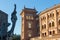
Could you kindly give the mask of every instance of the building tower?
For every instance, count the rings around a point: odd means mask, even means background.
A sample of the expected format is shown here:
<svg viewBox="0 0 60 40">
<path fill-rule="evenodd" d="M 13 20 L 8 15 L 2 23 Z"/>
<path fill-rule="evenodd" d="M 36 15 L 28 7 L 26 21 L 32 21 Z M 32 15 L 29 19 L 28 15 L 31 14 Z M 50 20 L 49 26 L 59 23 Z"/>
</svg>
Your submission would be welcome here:
<svg viewBox="0 0 60 40">
<path fill-rule="evenodd" d="M 36 15 L 37 11 L 34 9 L 27 8 L 23 7 L 25 8 L 23 9 L 20 15 L 22 16 L 22 25 L 21 36 L 21 40 L 30 40 L 30 38 L 37 36 L 38 32 L 37 34 L 37 26 L 36 21 L 37 23 L 36 19 L 37 13 Z"/>
</svg>

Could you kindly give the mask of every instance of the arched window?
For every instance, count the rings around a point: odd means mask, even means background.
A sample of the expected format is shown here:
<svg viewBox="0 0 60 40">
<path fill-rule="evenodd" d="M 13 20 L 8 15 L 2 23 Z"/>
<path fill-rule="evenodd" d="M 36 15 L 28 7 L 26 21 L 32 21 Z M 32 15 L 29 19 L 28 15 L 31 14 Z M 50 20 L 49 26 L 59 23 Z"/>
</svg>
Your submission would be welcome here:
<svg viewBox="0 0 60 40">
<path fill-rule="evenodd" d="M 46 17 L 43 18 L 46 19 Z"/>
<path fill-rule="evenodd" d="M 51 23 L 49 23 L 49 27 L 51 27 Z"/>
<path fill-rule="evenodd" d="M 46 33 L 45 31 L 45 35 L 46 37 Z"/>
<path fill-rule="evenodd" d="M 28 37 L 31 37 L 32 35 L 32 31 L 30 30 L 28 30 Z"/>
<path fill-rule="evenodd" d="M 52 26 L 54 26 L 54 22 L 52 22 Z"/>
<path fill-rule="evenodd" d="M 52 17 L 54 17 L 54 14 L 52 12 Z"/>
<path fill-rule="evenodd" d="M 52 32 L 50 30 L 49 35 L 52 35 Z"/>
<path fill-rule="evenodd" d="M 46 36 L 46 32 L 41 34 L 43 35 L 41 36 Z"/>
<path fill-rule="evenodd" d="M 46 29 L 46 24 L 44 24 L 43 26 L 42 24 L 42 29 Z"/>
<path fill-rule="evenodd" d="M 49 19 L 49 14 L 48 17 Z"/>
<path fill-rule="evenodd" d="M 44 18 L 41 18 L 41 22 L 43 19 Z"/>
<path fill-rule="evenodd" d="M 46 24 L 44 24 L 44 28 L 46 28 Z"/>
<path fill-rule="evenodd" d="M 52 16 L 50 13 L 50 18 Z"/>
<path fill-rule="evenodd" d="M 42 28 L 43 30 L 43 26 L 42 24 Z"/>
<path fill-rule="evenodd" d="M 55 31 L 53 31 L 53 34 L 55 34 Z"/>
<path fill-rule="evenodd" d="M 56 9 L 57 15 L 58 17 L 59 13 L 59 11 L 58 13 Z"/>
<path fill-rule="evenodd" d="M 31 33 L 28 33 L 28 36 L 31 37 Z"/>
<path fill-rule="evenodd" d="M 59 23 L 60 26 L 60 19 L 58 23 Z"/>
<path fill-rule="evenodd" d="M 28 28 L 31 28 L 31 22 L 28 22 Z"/>
</svg>

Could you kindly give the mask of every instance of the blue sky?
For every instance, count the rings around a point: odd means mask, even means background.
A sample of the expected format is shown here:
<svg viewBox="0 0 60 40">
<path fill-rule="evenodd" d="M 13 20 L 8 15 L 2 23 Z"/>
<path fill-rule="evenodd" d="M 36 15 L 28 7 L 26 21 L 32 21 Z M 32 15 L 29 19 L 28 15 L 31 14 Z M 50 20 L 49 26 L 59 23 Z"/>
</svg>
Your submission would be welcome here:
<svg viewBox="0 0 60 40">
<path fill-rule="evenodd" d="M 13 12 L 14 8 L 14 2 L 17 6 L 17 15 L 18 19 L 16 25 L 14 32 L 14 34 L 21 34 L 21 18 L 20 14 L 22 10 L 24 7 L 25 4 L 25 7 L 30 8 L 34 8 L 35 7 L 38 12 L 38 13 L 46 9 L 47 8 L 49 8 L 55 5 L 56 4 L 60 4 L 60 0 L 0 0 L 0 10 L 1 10 L 7 13 L 8 15 L 8 22 L 11 23 L 11 13 Z M 11 28 L 11 26 L 9 26 L 9 31 Z"/>
</svg>

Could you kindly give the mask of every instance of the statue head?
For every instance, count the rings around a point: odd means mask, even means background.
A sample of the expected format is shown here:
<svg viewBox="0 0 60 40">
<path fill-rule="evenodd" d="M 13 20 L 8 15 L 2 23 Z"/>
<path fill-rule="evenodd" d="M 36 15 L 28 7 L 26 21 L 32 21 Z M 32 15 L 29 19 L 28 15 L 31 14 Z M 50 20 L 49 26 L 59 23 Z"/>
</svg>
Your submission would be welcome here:
<svg viewBox="0 0 60 40">
<path fill-rule="evenodd" d="M 14 10 L 16 10 L 16 4 L 14 4 L 14 8 L 15 6 Z"/>
</svg>

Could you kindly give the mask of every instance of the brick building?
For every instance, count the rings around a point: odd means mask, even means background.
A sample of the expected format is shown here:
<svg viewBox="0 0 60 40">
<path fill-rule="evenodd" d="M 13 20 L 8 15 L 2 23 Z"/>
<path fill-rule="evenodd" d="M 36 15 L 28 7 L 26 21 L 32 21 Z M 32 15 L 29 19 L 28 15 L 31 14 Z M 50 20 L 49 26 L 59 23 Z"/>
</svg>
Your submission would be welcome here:
<svg viewBox="0 0 60 40">
<path fill-rule="evenodd" d="M 35 9 L 25 9 L 25 7 L 21 13 L 21 16 L 22 16 L 22 32 L 21 33 L 23 33 L 21 34 L 21 40 L 25 39 L 24 40 L 60 40 L 60 4 L 56 5 L 41 12 L 38 15 L 36 14 L 37 12 Z M 29 36 L 29 32 L 31 32 L 30 36 Z M 32 15 L 34 15 L 32 19 Z M 29 17 L 30 15 L 31 17 Z M 28 21 L 27 19 L 29 19 Z M 29 23 L 29 22 L 31 22 Z M 29 28 L 29 27 L 31 27 Z M 41 30 L 39 31 L 39 30 Z M 30 18 L 31 18 L 31 19 Z M 32 20 L 33 19 L 33 20 Z M 33 25 L 33 26 L 32 25 Z M 29 30 L 30 30 L 30 31 Z M 28 32 L 29 31 L 29 32 Z M 39 35 L 40 34 L 40 35 Z"/>
<path fill-rule="evenodd" d="M 38 30 L 39 32 L 38 27 L 38 23 L 39 25 L 38 20 L 38 15 L 36 14 L 37 12 L 35 9 L 25 8 L 25 6 L 21 13 L 22 19 L 22 27 L 21 36 L 21 40 L 31 40 L 29 39 L 35 37 L 39 35 L 39 33 Z"/>
</svg>

